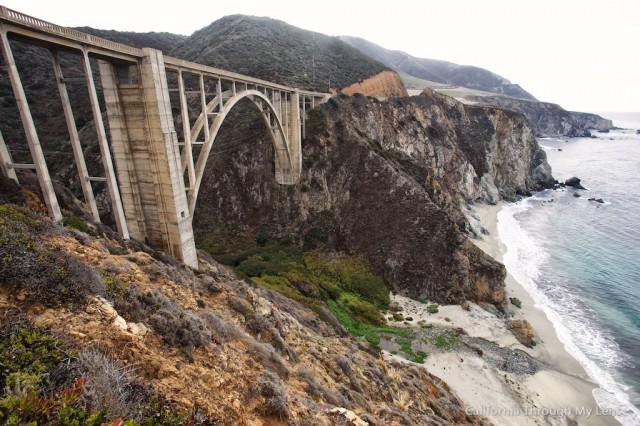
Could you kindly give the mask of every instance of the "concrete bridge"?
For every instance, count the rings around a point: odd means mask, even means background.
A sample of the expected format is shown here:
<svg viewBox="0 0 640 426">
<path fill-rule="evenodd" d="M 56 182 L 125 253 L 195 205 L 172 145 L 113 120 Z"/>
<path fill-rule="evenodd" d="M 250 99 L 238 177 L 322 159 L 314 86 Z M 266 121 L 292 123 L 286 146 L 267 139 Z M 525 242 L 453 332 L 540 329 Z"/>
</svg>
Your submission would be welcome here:
<svg viewBox="0 0 640 426">
<path fill-rule="evenodd" d="M 144 241 L 192 267 L 198 266 L 192 227 L 192 218 L 207 160 L 221 126 L 231 109 L 245 97 L 259 108 L 272 137 L 275 155 L 275 178 L 279 184 L 295 184 L 301 173 L 301 140 L 304 135 L 306 110 L 328 99 L 330 94 L 305 91 L 166 56 L 160 51 L 149 48 L 138 49 L 46 22 L 0 6 L 0 37 L 2 53 L 19 111 L 33 163 L 19 164 L 13 162 L 10 149 L 0 134 L 0 160 L 3 174 L 18 181 L 15 169 L 33 169 L 37 175 L 48 211 L 54 220 L 60 221 L 62 216 L 34 122 L 12 51 L 10 39 L 48 48 L 51 53 L 52 65 L 85 201 L 92 213 L 94 221 L 100 221 L 92 184 L 95 180 L 106 182 L 118 232 L 124 239 L 133 238 Z M 59 52 L 70 52 L 81 57 L 104 169 L 104 176 L 89 176 L 60 61 Z M 98 60 L 109 131 L 107 135 L 91 65 L 91 58 Z M 175 118 L 172 112 L 176 102 L 180 114 Z"/>
</svg>

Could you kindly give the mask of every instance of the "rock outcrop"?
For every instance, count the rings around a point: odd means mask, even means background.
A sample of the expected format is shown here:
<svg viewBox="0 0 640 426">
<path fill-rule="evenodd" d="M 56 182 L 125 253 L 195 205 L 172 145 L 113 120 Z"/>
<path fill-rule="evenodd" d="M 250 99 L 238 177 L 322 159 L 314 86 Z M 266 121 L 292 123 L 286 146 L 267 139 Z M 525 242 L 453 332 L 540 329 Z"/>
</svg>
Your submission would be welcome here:
<svg viewBox="0 0 640 426">
<path fill-rule="evenodd" d="M 199 240 L 218 247 L 251 247 L 258 236 L 270 243 L 291 239 L 308 242 L 308 235 L 322 235 L 318 242 L 323 248 L 362 255 L 395 290 L 416 299 L 429 299 L 444 303 L 461 303 L 466 300 L 499 304 L 504 302 L 504 267 L 473 246 L 461 231 L 470 229 L 464 211 L 468 203 L 513 200 L 519 195 L 553 185 L 544 153 L 537 144 L 531 130 L 522 114 L 491 108 L 466 106 L 450 98 L 429 91 L 418 97 L 393 99 L 383 102 L 361 96 L 341 96 L 310 112 L 303 155 L 303 175 L 299 185 L 287 187 L 278 186 L 273 179 L 272 148 L 268 135 L 259 136 L 263 125 L 257 116 L 253 125 L 222 130 L 220 142 L 226 148 L 210 160 L 197 203 L 194 224 L 207 224 L 196 231 Z"/>
<path fill-rule="evenodd" d="M 613 128 L 613 124 L 611 120 L 603 118 L 595 114 L 567 111 L 557 104 L 519 99 L 501 96 L 475 96 L 467 95 L 464 99 L 481 104 L 489 105 L 521 112 L 526 116 L 537 136 L 552 136 L 585 137 L 591 136 L 590 130 L 605 130 Z"/>
<path fill-rule="evenodd" d="M 353 84 L 340 90 L 345 94 L 350 95 L 357 93 L 367 96 L 380 97 L 408 96 L 407 91 L 400 77 L 396 72 L 390 71 L 384 71 L 361 82 Z"/>
<path fill-rule="evenodd" d="M 519 319 L 507 321 L 507 327 L 514 335 L 519 342 L 524 345 L 528 347 L 533 347 L 533 339 L 534 333 L 533 329 L 530 324 L 527 320 Z"/>
</svg>

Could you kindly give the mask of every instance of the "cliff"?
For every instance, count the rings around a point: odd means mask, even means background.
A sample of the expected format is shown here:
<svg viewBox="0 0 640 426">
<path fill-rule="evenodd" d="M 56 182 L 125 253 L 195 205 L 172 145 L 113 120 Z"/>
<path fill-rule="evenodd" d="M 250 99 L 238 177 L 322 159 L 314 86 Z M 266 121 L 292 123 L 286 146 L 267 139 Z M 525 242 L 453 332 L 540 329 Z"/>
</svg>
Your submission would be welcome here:
<svg viewBox="0 0 640 426">
<path fill-rule="evenodd" d="M 499 305 L 504 301 L 504 268 L 474 247 L 461 231 L 472 231 L 465 214 L 467 204 L 479 201 L 494 203 L 501 199 L 514 200 L 516 196 L 549 186 L 552 182 L 549 167 L 523 115 L 498 109 L 466 106 L 450 98 L 429 91 L 418 97 L 395 98 L 382 102 L 359 95 L 351 97 L 341 96 L 310 112 L 303 154 L 303 175 L 299 185 L 288 187 L 279 186 L 273 181 L 272 146 L 257 114 L 249 121 L 249 111 L 243 111 L 243 120 L 221 131 L 219 143 L 224 148 L 210 157 L 197 204 L 194 223 L 207 223 L 195 232 L 200 243 L 226 251 L 251 247 L 259 240 L 264 244 L 274 244 L 287 238 L 301 245 L 311 241 L 322 249 L 361 255 L 370 263 L 373 271 L 384 278 L 394 290 L 416 299 L 427 299 L 445 303 L 461 303 L 466 300 L 481 301 Z"/>
<path fill-rule="evenodd" d="M 530 101 L 498 96 L 479 96 L 467 95 L 465 99 L 487 105 L 491 105 L 520 112 L 525 115 L 538 136 L 562 136 L 573 137 L 590 136 L 589 130 L 604 130 L 613 128 L 612 121 L 601 117 L 595 114 L 568 111 L 556 104 L 544 102 Z"/>
<path fill-rule="evenodd" d="M 384 71 L 359 83 L 355 83 L 342 89 L 341 92 L 348 95 L 352 95 L 358 93 L 366 96 L 381 97 L 408 96 L 407 91 L 400 77 L 396 72 L 388 71 Z"/>
</svg>

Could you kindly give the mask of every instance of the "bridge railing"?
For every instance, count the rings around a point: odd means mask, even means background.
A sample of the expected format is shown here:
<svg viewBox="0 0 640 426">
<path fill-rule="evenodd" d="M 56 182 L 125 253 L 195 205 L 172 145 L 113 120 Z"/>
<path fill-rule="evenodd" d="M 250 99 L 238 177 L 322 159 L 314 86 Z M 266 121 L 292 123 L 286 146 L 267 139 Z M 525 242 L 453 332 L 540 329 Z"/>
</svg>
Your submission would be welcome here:
<svg viewBox="0 0 640 426">
<path fill-rule="evenodd" d="M 0 5 L 0 18 L 7 21 L 35 30 L 51 34 L 55 34 L 75 41 L 87 43 L 91 45 L 138 57 L 142 57 L 142 50 L 137 48 L 108 40 L 88 34 L 72 29 L 53 24 L 48 22 L 5 7 Z"/>
</svg>

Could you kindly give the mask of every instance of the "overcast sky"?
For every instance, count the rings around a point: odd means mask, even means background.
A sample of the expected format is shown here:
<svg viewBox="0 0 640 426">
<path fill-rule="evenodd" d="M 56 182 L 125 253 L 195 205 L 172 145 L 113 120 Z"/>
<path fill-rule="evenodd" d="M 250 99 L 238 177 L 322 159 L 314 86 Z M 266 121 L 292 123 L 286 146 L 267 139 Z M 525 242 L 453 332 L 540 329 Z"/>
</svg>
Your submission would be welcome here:
<svg viewBox="0 0 640 426">
<path fill-rule="evenodd" d="M 395 0 L 382 2 L 353 0 L 303 0 L 287 2 L 275 0 L 179 0 L 175 1 L 109 0 L 100 1 L 46 0 L 0 0 L 0 4 L 53 23 L 65 26 L 90 26 L 96 28 L 143 32 L 162 31 L 188 35 L 225 15 L 240 13 L 279 19 L 295 26 L 333 36 L 346 35 L 361 37 L 389 49 L 401 50 L 417 57 L 438 59 L 485 68 L 517 83 L 541 100 L 558 103 L 566 109 L 591 112 L 610 111 L 640 111 L 640 0 L 539 0 L 523 2 L 515 0 Z"/>
</svg>

